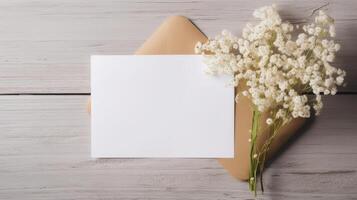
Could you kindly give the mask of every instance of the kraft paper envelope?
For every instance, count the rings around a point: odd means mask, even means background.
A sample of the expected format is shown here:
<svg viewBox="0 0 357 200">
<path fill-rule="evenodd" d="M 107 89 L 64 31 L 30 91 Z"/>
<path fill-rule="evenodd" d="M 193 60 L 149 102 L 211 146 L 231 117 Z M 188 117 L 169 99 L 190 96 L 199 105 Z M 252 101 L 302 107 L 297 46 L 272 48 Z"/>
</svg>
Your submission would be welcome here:
<svg viewBox="0 0 357 200">
<path fill-rule="evenodd" d="M 165 20 L 162 24 L 150 37 L 134 54 L 144 54 L 148 55 L 161 54 L 194 54 L 194 48 L 195 44 L 199 41 L 203 42 L 207 41 L 207 37 L 193 24 L 187 18 L 180 16 L 173 16 Z"/>
<path fill-rule="evenodd" d="M 198 41 L 205 42 L 208 38 L 193 24 L 187 18 L 180 16 L 173 16 L 165 20 L 162 24 L 147 40 L 135 53 L 140 55 L 169 54 L 194 54 L 194 46 Z M 238 179 L 247 180 L 249 175 L 249 153 L 250 145 L 248 141 L 249 137 L 249 130 L 252 124 L 252 110 L 250 100 L 242 97 L 235 106 L 235 157 L 231 159 L 218 159 L 224 168 L 233 176 Z M 276 138 L 273 142 L 267 156 L 270 158 L 303 123 L 303 120 L 297 119 L 281 129 Z M 259 137 L 258 146 L 261 146 L 265 138 Z M 265 118 L 261 116 L 262 120 L 261 124 L 265 124 Z M 243 88 L 239 88 L 235 91 L 238 92 Z M 266 130 L 263 127 L 262 130 Z"/>
</svg>

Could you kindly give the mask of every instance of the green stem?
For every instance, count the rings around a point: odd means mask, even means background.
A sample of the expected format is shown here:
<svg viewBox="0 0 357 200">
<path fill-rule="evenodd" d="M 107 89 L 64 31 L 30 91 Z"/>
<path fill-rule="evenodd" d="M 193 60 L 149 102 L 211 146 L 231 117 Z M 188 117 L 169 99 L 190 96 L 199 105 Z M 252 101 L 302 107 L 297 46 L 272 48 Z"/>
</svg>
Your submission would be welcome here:
<svg viewBox="0 0 357 200">
<path fill-rule="evenodd" d="M 258 151 L 256 142 L 258 135 L 259 128 L 260 118 L 261 113 L 259 111 L 255 110 L 253 112 L 252 126 L 251 135 L 250 159 L 249 184 L 249 187 L 250 191 L 254 192 L 255 197 L 257 194 L 257 178 L 259 174 L 260 178 L 261 190 L 264 191 L 263 182 L 263 173 L 268 150 L 269 152 L 270 146 L 271 144 L 278 132 L 278 131 L 283 124 L 283 120 L 279 119 L 275 120 L 271 126 L 270 129 L 270 133 L 267 139 L 263 145 L 259 152 Z M 256 155 L 255 157 L 253 156 Z"/>
<path fill-rule="evenodd" d="M 267 152 L 266 152 L 262 154 L 264 155 L 263 156 L 260 167 L 260 183 L 262 192 L 264 192 L 263 176 L 263 174 L 265 163 Z"/>
<path fill-rule="evenodd" d="M 249 182 L 249 187 L 250 191 L 253 191 L 256 197 L 256 188 L 257 178 L 259 162 L 258 156 L 254 158 L 254 155 L 257 154 L 256 143 L 256 141 L 258 133 L 260 117 L 261 113 L 258 110 L 254 109 L 253 114 L 252 125 L 251 134 L 251 138 L 250 159 L 250 163 Z"/>
<path fill-rule="evenodd" d="M 275 121 L 271 128 L 270 135 L 268 139 L 264 144 L 261 150 L 260 155 L 264 156 L 263 157 L 262 161 L 261 159 L 260 174 L 260 182 L 262 191 L 264 192 L 263 181 L 263 174 L 266 157 L 268 152 L 270 148 L 270 146 L 278 132 L 278 131 L 283 124 L 283 122 L 282 120 L 278 120 L 276 121 Z"/>
</svg>

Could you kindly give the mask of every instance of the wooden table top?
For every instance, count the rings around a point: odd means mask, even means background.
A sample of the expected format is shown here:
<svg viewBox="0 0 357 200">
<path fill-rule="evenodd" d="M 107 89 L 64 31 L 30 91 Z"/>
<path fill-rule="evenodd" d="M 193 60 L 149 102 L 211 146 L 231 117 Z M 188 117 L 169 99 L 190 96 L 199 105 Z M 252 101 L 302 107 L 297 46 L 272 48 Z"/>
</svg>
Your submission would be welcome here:
<svg viewBox="0 0 357 200">
<path fill-rule="evenodd" d="M 141 0 L 143 1 L 89 0 L 13 0 L 0 2 L 0 199 L 168 199 L 202 200 L 215 199 L 253 199 L 246 183 L 234 179 L 213 159 L 90 159 L 90 120 L 85 107 L 90 94 L 89 59 L 90 54 L 131 54 L 165 18 L 171 15 L 183 15 L 188 17 L 209 36 L 213 36 L 225 28 L 238 34 L 246 23 L 253 19 L 251 13 L 255 8 L 265 5 L 270 5 L 271 1 L 234 0 L 175 1 Z M 325 107 L 320 116 L 312 120 L 279 154 L 268 167 L 264 174 L 266 190 L 262 199 L 357 199 L 357 67 L 357 43 L 355 38 L 357 31 L 357 2 L 353 0 L 331 0 L 325 10 L 336 18 L 337 40 L 343 45 L 337 62 L 348 72 L 347 79 L 348 85 L 337 95 L 325 98 Z M 304 23 L 314 9 L 327 3 L 321 0 L 311 1 L 276 0 L 276 3 L 284 18 L 296 23 Z"/>
</svg>

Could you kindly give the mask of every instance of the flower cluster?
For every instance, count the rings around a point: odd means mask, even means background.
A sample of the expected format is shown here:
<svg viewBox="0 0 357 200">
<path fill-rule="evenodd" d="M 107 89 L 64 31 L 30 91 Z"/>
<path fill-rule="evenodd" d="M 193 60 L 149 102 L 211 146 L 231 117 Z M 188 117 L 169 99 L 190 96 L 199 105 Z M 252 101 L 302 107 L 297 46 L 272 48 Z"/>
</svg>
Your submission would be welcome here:
<svg viewBox="0 0 357 200">
<path fill-rule="evenodd" d="M 292 25 L 288 22 L 283 22 L 274 5 L 273 6 L 263 7 L 254 12 L 254 17 L 260 20 L 258 24 L 247 24 L 243 31 L 241 38 L 237 37 L 225 30 L 219 35 L 205 43 L 197 43 L 195 49 L 196 53 L 203 54 L 208 74 L 226 74 L 233 75 L 232 85 L 236 86 L 245 82 L 247 89 L 238 94 L 250 97 L 258 112 L 271 111 L 271 117 L 266 121 L 269 125 L 279 118 L 285 122 L 298 117 L 308 118 L 313 108 L 318 115 L 322 107 L 321 95 L 334 95 L 337 91 L 337 86 L 343 85 L 346 72 L 332 65 L 336 52 L 341 48 L 333 39 L 335 32 L 334 20 L 322 11 L 318 12 L 314 22 L 300 27 Z M 307 93 L 313 93 L 315 97 L 308 96 Z"/>
</svg>

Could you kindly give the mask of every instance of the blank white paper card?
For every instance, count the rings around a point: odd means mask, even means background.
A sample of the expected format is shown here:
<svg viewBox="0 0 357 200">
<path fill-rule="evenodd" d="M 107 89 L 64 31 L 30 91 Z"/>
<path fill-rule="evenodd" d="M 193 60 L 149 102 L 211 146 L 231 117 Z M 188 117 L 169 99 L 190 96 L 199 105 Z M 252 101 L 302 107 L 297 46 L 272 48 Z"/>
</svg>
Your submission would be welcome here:
<svg viewBox="0 0 357 200">
<path fill-rule="evenodd" d="M 125 55 L 96 55 L 91 57 L 91 97 L 92 101 L 91 126 L 91 155 L 96 158 L 123 157 L 127 158 L 162 157 L 207 158 L 228 158 L 234 156 L 234 88 L 226 85 L 231 77 L 225 76 L 209 76 L 203 71 L 206 67 L 202 60 L 202 56 L 190 55 L 153 55 L 149 56 Z"/>
</svg>

